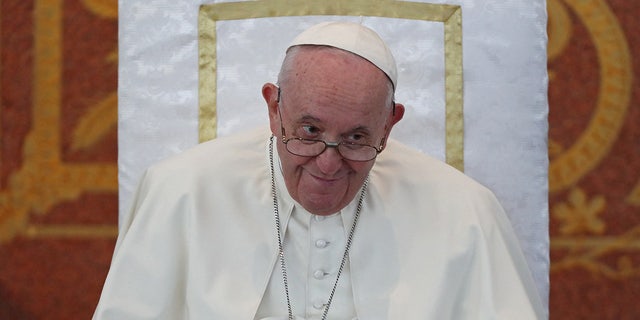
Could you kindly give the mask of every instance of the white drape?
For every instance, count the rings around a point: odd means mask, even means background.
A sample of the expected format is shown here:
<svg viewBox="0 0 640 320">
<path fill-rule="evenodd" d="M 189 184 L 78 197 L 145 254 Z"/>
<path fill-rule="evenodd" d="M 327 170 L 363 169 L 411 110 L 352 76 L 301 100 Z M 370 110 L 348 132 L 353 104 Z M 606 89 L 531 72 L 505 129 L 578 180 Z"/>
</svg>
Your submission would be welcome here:
<svg viewBox="0 0 640 320">
<path fill-rule="evenodd" d="M 429 2 L 460 5 L 462 9 L 464 92 L 464 150 L 465 172 L 494 191 L 506 210 L 518 235 L 543 301 L 547 301 L 549 260 L 548 220 L 547 131 L 546 13 L 544 0 L 515 1 L 493 0 L 450 0 Z M 407 107 L 405 117 L 394 129 L 394 137 L 438 158 L 445 159 L 445 126 L 443 26 L 437 22 L 367 17 L 332 17 L 248 18 L 217 23 L 217 91 L 218 135 L 227 135 L 267 122 L 267 111 L 261 99 L 260 88 L 264 82 L 274 82 L 288 42 L 299 32 L 317 22 L 332 19 L 359 21 L 379 32 L 392 49 L 399 66 L 399 81 L 396 99 Z M 119 157 L 120 217 L 128 213 L 132 193 L 144 169 L 150 164 L 198 144 L 198 9 L 203 0 L 119 0 Z"/>
</svg>

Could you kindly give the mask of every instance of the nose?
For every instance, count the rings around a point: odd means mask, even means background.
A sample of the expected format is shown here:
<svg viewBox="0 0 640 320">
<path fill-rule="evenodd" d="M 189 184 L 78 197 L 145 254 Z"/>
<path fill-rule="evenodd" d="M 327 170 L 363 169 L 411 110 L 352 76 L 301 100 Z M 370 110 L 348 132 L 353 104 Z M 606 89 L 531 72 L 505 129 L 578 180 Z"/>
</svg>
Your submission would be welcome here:
<svg viewBox="0 0 640 320">
<path fill-rule="evenodd" d="M 318 167 L 321 172 L 327 176 L 331 176 L 339 171 L 343 164 L 343 158 L 340 154 L 335 146 L 328 145 L 326 149 L 320 155 L 316 156 L 315 160 Z"/>
</svg>

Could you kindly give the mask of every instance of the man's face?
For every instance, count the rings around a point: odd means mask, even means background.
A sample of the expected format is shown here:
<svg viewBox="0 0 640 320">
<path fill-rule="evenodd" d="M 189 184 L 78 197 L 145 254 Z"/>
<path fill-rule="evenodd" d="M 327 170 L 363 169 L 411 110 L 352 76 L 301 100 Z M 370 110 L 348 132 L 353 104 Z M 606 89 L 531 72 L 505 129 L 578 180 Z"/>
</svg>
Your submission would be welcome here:
<svg viewBox="0 0 640 320">
<path fill-rule="evenodd" d="M 396 114 L 392 115 L 391 99 L 388 79 L 382 72 L 369 62 L 352 54 L 334 49 L 318 51 L 302 51 L 297 54 L 293 70 L 282 84 L 279 104 L 275 85 L 268 84 L 263 87 L 263 95 L 269 106 L 271 130 L 274 135 L 279 138 L 277 145 L 286 186 L 291 196 L 312 214 L 326 215 L 338 212 L 352 200 L 362 185 L 374 163 L 374 160 L 363 162 L 353 161 L 344 159 L 335 148 L 327 148 L 322 154 L 312 157 L 305 157 L 294 155 L 287 151 L 282 139 L 281 125 L 286 133 L 286 138 L 296 137 L 323 140 L 329 142 L 353 141 L 378 147 L 389 132 L 391 128 L 402 116 L 403 110 L 396 110 Z"/>
</svg>

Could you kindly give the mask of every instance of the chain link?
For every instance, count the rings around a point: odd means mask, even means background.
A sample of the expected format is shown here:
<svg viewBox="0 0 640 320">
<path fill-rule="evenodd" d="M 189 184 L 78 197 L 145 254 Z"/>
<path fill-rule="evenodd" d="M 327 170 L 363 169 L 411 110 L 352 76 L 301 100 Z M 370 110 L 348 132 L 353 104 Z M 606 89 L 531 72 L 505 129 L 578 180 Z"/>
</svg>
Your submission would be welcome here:
<svg viewBox="0 0 640 320">
<path fill-rule="evenodd" d="M 280 219 L 278 204 L 275 181 L 273 145 L 274 137 L 272 136 L 270 140 L 269 148 L 271 183 L 271 192 L 273 200 L 275 222 L 278 244 L 279 257 L 287 304 L 288 312 L 288 319 L 293 320 L 293 312 L 291 304 L 288 286 L 288 282 L 284 252 L 283 239 L 283 234 Z M 326 319 L 327 315 L 335 293 L 340 277 L 348 259 L 349 253 L 356 227 L 363 204 L 364 198 L 368 184 L 368 176 L 363 185 L 358 201 L 353 223 L 350 229 L 345 248 L 335 282 L 329 296 L 327 303 L 324 304 L 322 320 Z"/>
</svg>

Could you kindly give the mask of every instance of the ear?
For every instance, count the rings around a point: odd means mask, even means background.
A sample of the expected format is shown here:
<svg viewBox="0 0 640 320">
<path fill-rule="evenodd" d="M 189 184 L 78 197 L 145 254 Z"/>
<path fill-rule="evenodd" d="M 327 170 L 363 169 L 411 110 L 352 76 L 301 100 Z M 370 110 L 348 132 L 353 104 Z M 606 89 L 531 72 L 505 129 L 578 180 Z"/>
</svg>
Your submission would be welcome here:
<svg viewBox="0 0 640 320">
<path fill-rule="evenodd" d="M 385 129 L 386 131 L 385 135 L 382 141 L 381 142 L 381 146 L 383 149 L 386 147 L 387 139 L 388 139 L 391 132 L 391 130 L 395 124 L 399 122 L 403 117 L 404 115 L 405 109 L 404 105 L 403 105 L 399 103 L 395 103 L 394 105 L 394 109 L 390 117 L 390 119 L 389 123 Z"/>
<path fill-rule="evenodd" d="M 278 92 L 278 88 L 275 84 L 269 83 L 265 83 L 262 88 L 262 95 L 267 105 L 269 117 L 270 127 L 271 131 L 274 136 L 278 136 L 280 133 L 280 119 L 278 114 L 279 110 L 278 105 L 279 101 Z"/>
<path fill-rule="evenodd" d="M 405 109 L 404 105 L 403 105 L 399 103 L 395 103 L 394 108 L 395 108 L 393 114 L 392 113 L 392 118 L 391 127 L 392 127 L 402 119 L 404 115 Z M 388 129 L 391 130 L 391 128 Z"/>
</svg>

